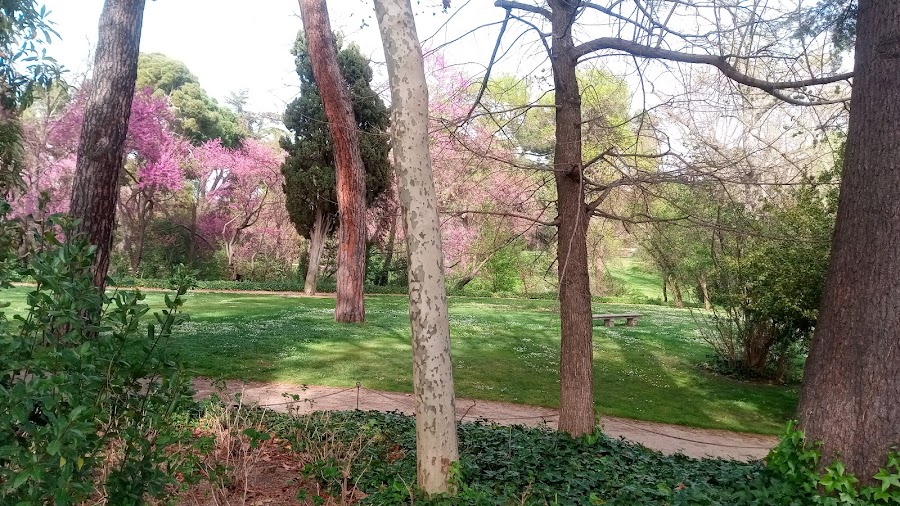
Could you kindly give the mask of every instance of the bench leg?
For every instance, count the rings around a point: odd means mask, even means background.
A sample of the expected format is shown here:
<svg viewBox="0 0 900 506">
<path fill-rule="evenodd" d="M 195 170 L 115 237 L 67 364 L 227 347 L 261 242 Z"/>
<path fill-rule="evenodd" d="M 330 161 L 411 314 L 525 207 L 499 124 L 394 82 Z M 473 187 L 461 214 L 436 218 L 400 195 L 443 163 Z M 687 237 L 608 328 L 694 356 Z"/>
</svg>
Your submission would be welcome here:
<svg viewBox="0 0 900 506">
<path fill-rule="evenodd" d="M 628 318 L 626 319 L 627 323 L 627 326 L 632 327 L 636 326 L 636 318 Z"/>
<path fill-rule="evenodd" d="M 613 319 L 604 319 L 604 325 L 607 327 L 614 327 L 615 325 L 615 321 L 614 323 Z"/>
</svg>

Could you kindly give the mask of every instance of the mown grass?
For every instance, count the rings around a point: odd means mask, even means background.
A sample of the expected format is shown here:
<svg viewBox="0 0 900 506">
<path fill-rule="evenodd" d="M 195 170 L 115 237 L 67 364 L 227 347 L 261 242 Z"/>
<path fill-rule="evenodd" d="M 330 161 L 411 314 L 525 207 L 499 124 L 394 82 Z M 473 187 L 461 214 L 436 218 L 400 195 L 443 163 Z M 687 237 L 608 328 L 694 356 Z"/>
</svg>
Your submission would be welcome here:
<svg viewBox="0 0 900 506">
<path fill-rule="evenodd" d="M 649 300 L 662 300 L 662 277 L 657 272 L 641 260 L 633 257 L 612 258 L 606 265 L 608 275 L 626 288 L 627 292 L 632 295 Z"/>
<path fill-rule="evenodd" d="M 358 326 L 333 322 L 334 299 L 224 293 L 191 293 L 186 309 L 193 321 L 181 327 L 173 345 L 189 368 L 196 374 L 215 377 L 353 387 L 358 380 L 367 388 L 411 392 L 411 358 L 407 299 L 402 296 L 367 296 L 367 322 Z M 594 328 L 595 392 L 598 407 L 603 414 L 691 426 L 777 434 L 795 411 L 797 388 L 744 383 L 707 373 L 696 367 L 712 350 L 699 339 L 695 321 L 689 311 L 657 306 L 595 305 L 595 312 L 637 311 L 645 315 L 637 327 Z M 460 396 L 554 407 L 558 406 L 559 322 L 558 302 L 546 300 L 450 298 L 450 314 L 456 386 Z M 21 311 L 27 287 L 0 292 L 0 299 L 14 303 L 7 313 Z M 161 306 L 162 293 L 150 293 L 147 300 L 155 307 Z"/>
</svg>

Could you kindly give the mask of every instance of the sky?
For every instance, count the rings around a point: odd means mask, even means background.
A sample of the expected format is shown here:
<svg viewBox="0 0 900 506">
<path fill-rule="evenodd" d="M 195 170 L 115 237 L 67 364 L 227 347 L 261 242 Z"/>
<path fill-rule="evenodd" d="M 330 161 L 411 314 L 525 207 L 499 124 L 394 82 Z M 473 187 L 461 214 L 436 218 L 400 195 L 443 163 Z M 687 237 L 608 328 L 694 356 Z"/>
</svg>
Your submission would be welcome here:
<svg viewBox="0 0 900 506">
<path fill-rule="evenodd" d="M 142 31 L 141 51 L 162 53 L 185 63 L 207 91 L 221 102 L 230 92 L 248 89 L 250 98 L 249 109 L 263 112 L 281 112 L 300 90 L 290 49 L 302 24 L 297 0 L 147 0 Z M 103 0 L 43 0 L 61 38 L 48 47 L 48 53 L 70 70 L 74 76 L 83 75 L 92 59 Z M 451 11 L 442 12 L 440 0 L 413 0 L 419 36 L 432 47 L 454 39 L 478 24 L 502 20 L 503 12 L 485 0 L 453 1 Z M 372 58 L 377 75 L 383 67 L 384 58 L 371 0 L 328 0 L 332 28 L 359 45 L 364 53 Z M 475 55 L 470 63 L 485 65 L 498 30 L 495 24 L 453 44 L 452 50 L 455 55 Z M 457 15 L 452 15 L 457 9 L 464 9 Z"/>
</svg>

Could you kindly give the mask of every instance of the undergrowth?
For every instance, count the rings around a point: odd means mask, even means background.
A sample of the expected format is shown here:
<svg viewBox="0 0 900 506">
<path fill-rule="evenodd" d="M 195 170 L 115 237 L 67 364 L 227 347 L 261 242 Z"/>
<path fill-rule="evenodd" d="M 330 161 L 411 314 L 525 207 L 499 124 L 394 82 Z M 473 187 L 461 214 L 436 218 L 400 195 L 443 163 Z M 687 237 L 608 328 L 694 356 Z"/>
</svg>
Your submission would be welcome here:
<svg viewBox="0 0 900 506">
<path fill-rule="evenodd" d="M 545 429 L 475 423 L 461 424 L 459 430 L 461 460 L 454 472 L 458 496 L 427 499 L 415 489 L 415 420 L 397 413 L 357 412 L 317 413 L 300 417 L 274 415 L 268 427 L 282 438 L 296 440 L 298 450 L 323 454 L 304 467 L 305 478 L 317 480 L 336 496 L 349 497 L 348 482 L 358 488 L 361 504 L 498 505 L 526 504 L 533 505 L 750 505 L 855 505 L 900 504 L 900 461 L 894 453 L 889 457 L 888 466 L 877 475 L 878 486 L 858 487 L 854 478 L 846 474 L 838 462 L 821 473 L 817 472 L 818 452 L 805 446 L 802 434 L 791 427 L 782 442 L 769 457 L 769 466 L 761 462 L 748 463 L 711 459 L 693 459 L 682 455 L 666 456 L 632 443 L 607 437 L 600 432 L 578 439 Z"/>
</svg>

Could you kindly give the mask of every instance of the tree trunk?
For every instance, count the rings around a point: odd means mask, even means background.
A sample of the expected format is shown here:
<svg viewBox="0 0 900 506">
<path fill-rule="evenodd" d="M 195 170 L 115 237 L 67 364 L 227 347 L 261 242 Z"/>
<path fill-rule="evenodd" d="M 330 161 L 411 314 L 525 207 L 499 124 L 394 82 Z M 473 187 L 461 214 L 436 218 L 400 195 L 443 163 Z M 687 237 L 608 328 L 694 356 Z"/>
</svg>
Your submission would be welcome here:
<svg viewBox="0 0 900 506">
<path fill-rule="evenodd" d="M 600 295 L 604 295 L 608 293 L 608 290 L 606 280 L 606 272 L 604 256 L 605 251 L 604 250 L 602 239 L 600 239 L 594 247 L 592 252 L 593 262 L 593 275 L 591 279 L 592 285 L 592 292 Z"/>
<path fill-rule="evenodd" d="M 900 299 L 900 250 L 897 246 L 900 233 L 900 107 L 900 2 L 860 0 L 855 62 L 849 126 L 836 224 L 828 273 L 818 322 L 805 373 L 799 409 L 801 425 L 810 441 L 823 441 L 824 465 L 837 457 L 863 482 L 872 483 L 872 476 L 885 464 L 888 451 L 900 444 L 900 313 L 897 306 Z"/>
<path fill-rule="evenodd" d="M 755 321 L 750 321 L 745 331 L 744 339 L 743 362 L 743 366 L 747 369 L 752 371 L 761 377 L 765 376 L 768 360 L 775 338 L 775 330 L 770 322 L 766 321 L 761 322 Z"/>
<path fill-rule="evenodd" d="M 331 226 L 331 219 L 326 217 L 320 208 L 316 210 L 313 227 L 310 234 L 307 270 L 304 287 L 304 293 L 308 295 L 313 295 L 316 293 L 318 280 L 320 269 L 321 256 L 323 251 L 327 235 Z"/>
<path fill-rule="evenodd" d="M 189 231 L 190 237 L 188 245 L 188 250 L 187 257 L 189 264 L 194 265 L 197 261 L 197 235 L 198 207 L 199 203 L 195 201 L 190 204 L 190 209 L 191 213 Z"/>
<path fill-rule="evenodd" d="M 359 150 L 356 122 L 348 89 L 338 66 L 336 49 L 325 0 L 299 0 L 300 7 L 315 79 L 319 88 L 334 148 L 337 177 L 337 197 L 340 217 L 337 282 L 337 296 L 335 312 L 335 320 L 339 322 L 363 322 L 365 318 L 363 291 L 365 275 L 366 219 L 366 193 L 365 170 Z"/>
<path fill-rule="evenodd" d="M 78 228 L 97 249 L 92 269 L 94 285 L 105 288 L 113 237 L 121 171 L 123 166 L 124 148 L 136 80 L 140 38 L 145 0 L 107 0 L 100 18 L 98 40 L 93 69 L 92 82 L 87 100 L 77 153 L 76 170 L 69 214 L 82 221 Z"/>
<path fill-rule="evenodd" d="M 393 260 L 393 256 L 395 247 L 397 222 L 399 218 L 399 214 L 395 212 L 392 217 L 389 229 L 389 236 L 384 253 L 384 260 L 377 284 L 383 286 L 387 286 L 390 281 L 390 270 Z"/>
<path fill-rule="evenodd" d="M 698 281 L 701 291 L 703 299 L 704 307 L 707 310 L 712 310 L 712 305 L 711 300 L 708 288 L 708 282 L 706 274 L 700 274 Z"/>
<path fill-rule="evenodd" d="M 450 491 L 450 468 L 459 459 L 447 302 L 437 202 L 430 162 L 428 128 L 428 92 L 421 49 L 409 0 L 375 0 L 376 14 L 384 46 L 392 100 L 393 150 L 401 204 L 406 228 L 409 291 L 413 357 L 413 380 L 416 403 L 417 473 L 418 485 L 427 495 Z"/>
<path fill-rule="evenodd" d="M 668 302 L 668 289 L 667 291 L 668 285 L 667 281 L 668 275 L 664 272 L 663 271 L 662 280 L 662 284 L 663 302 L 666 303 Z"/>
<path fill-rule="evenodd" d="M 674 306 L 677 308 L 683 308 L 684 306 L 683 298 L 682 294 L 678 280 L 673 277 L 670 284 L 673 290 L 673 294 Z"/>
<path fill-rule="evenodd" d="M 556 141 L 554 153 L 554 173 L 557 187 L 559 224 L 558 243 L 558 271 L 561 314 L 560 389 L 560 410 L 559 429 L 575 436 L 593 432 L 595 425 L 593 386 L 593 363 L 591 301 L 587 252 L 587 229 L 589 214 L 585 203 L 582 165 L 581 102 L 576 75 L 576 60 L 571 30 L 578 2 L 563 0 L 553 0 L 549 2 L 552 13 L 552 64 L 555 87 L 556 125 Z"/>
</svg>

